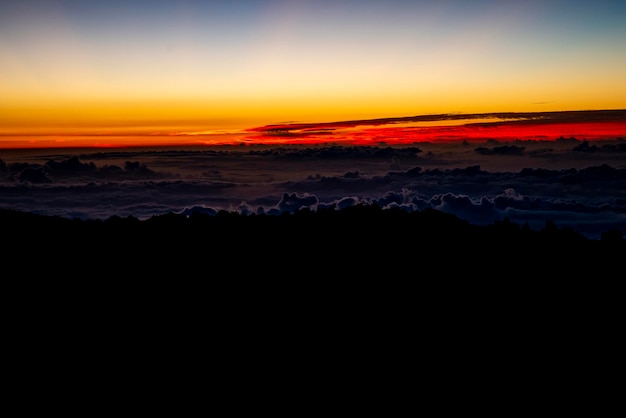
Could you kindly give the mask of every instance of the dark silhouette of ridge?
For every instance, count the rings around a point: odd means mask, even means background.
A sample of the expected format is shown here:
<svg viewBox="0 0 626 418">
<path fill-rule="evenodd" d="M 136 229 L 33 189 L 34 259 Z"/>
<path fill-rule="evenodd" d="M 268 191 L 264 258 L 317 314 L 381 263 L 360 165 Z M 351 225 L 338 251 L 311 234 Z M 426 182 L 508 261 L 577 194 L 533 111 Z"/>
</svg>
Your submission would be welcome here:
<svg viewBox="0 0 626 418">
<path fill-rule="evenodd" d="M 533 243 L 560 241 L 565 246 L 608 247 L 626 245 L 623 235 L 619 230 L 607 230 L 599 241 L 590 239 L 568 227 L 560 228 L 553 222 L 547 221 L 545 228 L 534 230 L 525 225 L 516 224 L 506 219 L 484 226 L 474 225 L 454 215 L 429 208 L 419 211 L 407 211 L 400 208 L 383 209 L 375 204 L 360 204 L 341 209 L 333 208 L 320 208 L 315 211 L 305 208 L 277 215 L 263 214 L 243 214 L 221 210 L 214 215 L 195 211 L 188 215 L 171 212 L 141 220 L 131 216 L 125 217 L 113 216 L 105 220 L 86 220 L 39 214 L 10 209 L 0 209 L 0 225 L 4 231 L 6 242 L 7 235 L 22 240 L 46 234 L 63 233 L 66 237 L 75 234 L 96 234 L 102 237 L 124 235 L 168 233 L 183 237 L 194 238 L 207 233 L 227 239 L 230 234 L 240 237 L 263 237 L 257 234 L 274 232 L 265 238 L 271 242 L 277 241 L 277 235 L 285 239 L 303 241 L 307 237 L 298 235 L 305 232 L 318 234 L 325 233 L 329 236 L 341 233 L 364 237 L 369 236 L 401 238 L 410 234 L 415 238 L 443 241 L 449 238 L 477 241 L 487 245 L 492 241 L 499 240 Z"/>
<path fill-rule="evenodd" d="M 245 215 L 234 212 L 221 211 L 214 215 L 193 212 L 190 216 L 171 213 L 140 220 L 131 216 L 124 218 L 117 216 L 104 220 L 82 220 L 0 209 L 0 226 L 3 232 L 3 253 L 9 258 L 30 258 L 54 265 L 60 263 L 88 264 L 88 269 L 166 272 L 168 268 L 174 274 L 199 268 L 214 269 L 220 266 L 239 274 L 267 271 L 277 274 L 282 266 L 307 266 L 307 273 L 327 274 L 337 269 L 344 271 L 371 272 L 376 269 L 441 268 L 443 274 L 448 271 L 512 269 L 512 273 L 550 271 L 555 274 L 596 274 L 598 269 L 618 263 L 626 252 L 626 242 L 619 230 L 606 231 L 599 240 L 589 239 L 569 227 L 559 228 L 554 222 L 547 222 L 544 228 L 537 230 L 505 220 L 484 226 L 474 225 L 453 215 L 432 209 L 410 212 L 400 209 L 382 209 L 375 205 L 358 205 L 341 209 L 303 209 L 280 215 L 255 214 Z M 26 268 L 35 266 L 26 262 Z"/>
</svg>

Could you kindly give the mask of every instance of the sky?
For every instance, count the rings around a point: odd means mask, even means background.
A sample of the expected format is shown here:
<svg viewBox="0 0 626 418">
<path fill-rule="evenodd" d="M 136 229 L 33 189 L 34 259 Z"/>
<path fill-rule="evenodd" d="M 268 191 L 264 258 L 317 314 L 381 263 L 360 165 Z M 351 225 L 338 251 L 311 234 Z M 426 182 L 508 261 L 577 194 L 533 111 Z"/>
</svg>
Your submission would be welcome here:
<svg viewBox="0 0 626 418">
<path fill-rule="evenodd" d="M 523 1 L 409 0 L 295 0 L 161 1 L 3 0 L 0 4 L 0 148 L 127 145 L 249 143 L 259 139 L 257 133 L 270 125 L 297 123 L 325 124 L 329 122 L 409 117 L 419 115 L 626 109 L 626 1 L 527 0 Z"/>
</svg>

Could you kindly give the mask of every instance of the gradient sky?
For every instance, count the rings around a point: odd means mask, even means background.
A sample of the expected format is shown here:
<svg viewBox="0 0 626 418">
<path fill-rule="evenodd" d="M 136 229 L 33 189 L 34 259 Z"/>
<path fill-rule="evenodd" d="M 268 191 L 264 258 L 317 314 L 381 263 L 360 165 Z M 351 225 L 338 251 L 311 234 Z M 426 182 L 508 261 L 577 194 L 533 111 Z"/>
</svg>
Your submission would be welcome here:
<svg viewBox="0 0 626 418">
<path fill-rule="evenodd" d="M 262 125 L 295 122 L 308 123 L 446 113 L 521 112 L 626 108 L 626 1 L 527 0 L 523 1 L 451 0 L 423 1 L 317 0 L 163 1 L 3 0 L 0 4 L 0 147 L 64 144 L 121 144 L 134 138 L 134 143 L 172 142 L 196 132 L 226 134 Z"/>
</svg>

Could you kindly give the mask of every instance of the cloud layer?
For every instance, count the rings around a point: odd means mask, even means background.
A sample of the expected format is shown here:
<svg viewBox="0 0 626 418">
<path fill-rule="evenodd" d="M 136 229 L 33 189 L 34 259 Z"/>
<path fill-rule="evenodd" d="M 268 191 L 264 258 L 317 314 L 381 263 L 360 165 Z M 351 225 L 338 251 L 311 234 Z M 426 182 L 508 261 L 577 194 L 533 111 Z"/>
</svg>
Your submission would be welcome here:
<svg viewBox="0 0 626 418">
<path fill-rule="evenodd" d="M 216 149 L 113 150 L 109 152 L 40 154 L 9 154 L 0 161 L 0 207 L 80 219 L 106 219 L 112 216 L 131 216 L 141 219 L 170 212 L 190 214 L 195 211 L 212 214 L 225 210 L 247 214 L 256 213 L 278 214 L 304 208 L 342 208 L 362 204 L 374 204 L 384 208 L 401 208 L 408 211 L 418 211 L 431 208 L 454 214 L 475 224 L 486 224 L 505 219 L 539 228 L 550 220 L 561 226 L 569 226 L 594 239 L 607 229 L 618 228 L 626 232 L 626 142 L 619 140 L 592 143 L 566 138 L 556 142 L 522 141 L 507 144 L 490 141 L 480 144 L 423 144 L 419 146 L 389 147 L 328 146 L 320 147 L 228 147 Z"/>
</svg>

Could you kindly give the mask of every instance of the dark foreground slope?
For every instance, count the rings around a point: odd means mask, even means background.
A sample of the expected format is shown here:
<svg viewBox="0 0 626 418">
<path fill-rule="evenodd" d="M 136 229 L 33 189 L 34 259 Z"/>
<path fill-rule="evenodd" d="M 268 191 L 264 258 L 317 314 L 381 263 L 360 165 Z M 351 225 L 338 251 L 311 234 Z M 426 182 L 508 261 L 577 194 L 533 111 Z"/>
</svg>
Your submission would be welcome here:
<svg viewBox="0 0 626 418">
<path fill-rule="evenodd" d="M 302 356 L 296 363 L 323 356 L 335 357 L 342 346 L 348 358 L 375 348 L 367 357 L 377 356 L 393 363 L 397 357 L 403 362 L 421 352 L 427 360 L 441 356 L 474 364 L 479 359 L 497 359 L 507 364 L 573 358 L 572 347 L 592 345 L 605 354 L 623 308 L 623 263 L 626 245 L 620 233 L 612 231 L 596 242 L 550 223 L 539 232 L 507 221 L 480 227 L 434 209 L 411 213 L 365 206 L 341 210 L 301 211 L 280 216 L 250 215 L 222 212 L 214 216 L 169 214 L 144 220 L 114 217 L 103 221 L 85 221 L 0 210 L 2 238 L 2 281 L 6 311 L 20 338 L 38 340 L 28 347 L 54 347 L 51 342 L 79 340 L 83 348 L 87 337 L 95 347 L 111 340 L 116 347 L 109 350 L 124 355 L 129 346 L 142 347 L 134 359 L 167 349 L 163 355 L 184 359 L 200 350 L 203 357 L 218 347 L 218 360 L 233 355 L 245 360 L 255 353 Z M 301 347 L 313 348 L 314 354 L 300 354 Z M 557 343 L 552 355 L 545 347 Z M 359 369 L 370 361 L 357 361 Z"/>
</svg>

